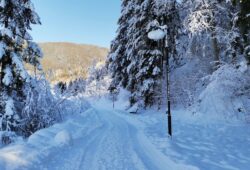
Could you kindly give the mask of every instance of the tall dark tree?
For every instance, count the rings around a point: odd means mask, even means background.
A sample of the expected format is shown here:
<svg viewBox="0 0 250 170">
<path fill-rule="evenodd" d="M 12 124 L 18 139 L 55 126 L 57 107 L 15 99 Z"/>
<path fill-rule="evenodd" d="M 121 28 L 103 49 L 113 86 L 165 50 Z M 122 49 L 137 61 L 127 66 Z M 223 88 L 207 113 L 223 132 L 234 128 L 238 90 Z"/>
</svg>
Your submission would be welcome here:
<svg viewBox="0 0 250 170">
<path fill-rule="evenodd" d="M 233 3 L 238 10 L 238 26 L 243 39 L 244 53 L 245 56 L 248 61 L 249 65 L 250 63 L 250 1 L 248 0 L 232 0 Z"/>
<path fill-rule="evenodd" d="M 122 4 L 122 8 L 121 15 L 118 22 L 119 27 L 117 31 L 117 35 L 115 39 L 112 41 L 110 53 L 109 53 L 107 61 L 108 63 L 108 67 L 111 72 L 111 75 L 113 79 L 111 86 L 116 87 L 120 85 L 121 87 L 125 88 L 127 85 L 128 81 L 128 77 L 127 73 L 126 68 L 129 65 L 125 51 L 129 49 L 126 49 L 126 47 L 127 43 L 129 39 L 128 33 L 128 29 L 133 22 L 134 8 L 134 0 L 124 0 Z"/>
<path fill-rule="evenodd" d="M 29 83 L 30 77 L 24 66 L 24 62 L 28 63 L 38 68 L 40 67 L 39 60 L 38 60 L 42 55 L 39 47 L 33 42 L 32 43 L 32 38 L 28 32 L 31 28 L 31 24 L 40 24 L 40 20 L 39 17 L 35 11 L 32 2 L 29 0 L 0 0 L 0 63 L 1 67 L 0 86 L 0 99 L 1 103 L 0 108 L 0 130 L 5 131 L 18 131 L 19 124 L 22 117 L 21 113 L 22 111 L 23 102 L 25 99 L 24 87 Z"/>
<path fill-rule="evenodd" d="M 153 105 L 156 94 L 155 92 L 161 90 L 158 89 L 159 85 L 159 81 L 161 73 L 161 65 L 162 53 L 159 49 L 157 42 L 153 41 L 148 38 L 148 34 L 153 27 L 157 26 L 158 22 L 155 13 L 155 1 L 151 0 L 143 1 L 139 0 L 136 2 L 137 8 L 135 15 L 136 19 L 134 23 L 130 28 L 132 35 L 128 45 L 131 50 L 128 54 L 130 64 L 127 70 L 129 77 L 129 85 L 127 88 L 131 93 L 131 105 L 135 102 L 140 102 L 144 106 L 148 106 Z"/>
<path fill-rule="evenodd" d="M 169 37 L 169 44 L 173 44 L 171 47 L 175 46 L 175 40 L 177 36 L 176 27 L 176 19 L 175 15 L 179 16 L 175 9 L 176 1 L 172 1 L 166 0 L 167 1 L 147 0 L 146 1 L 140 0 L 125 1 L 123 3 L 122 16 L 119 21 L 119 25 L 118 34 L 111 47 L 111 51 L 108 61 L 114 83 L 113 82 L 112 86 L 122 85 L 121 86 L 131 92 L 130 101 L 131 105 L 139 102 L 144 107 L 153 105 L 157 102 L 154 101 L 159 101 L 158 104 L 161 104 L 160 99 L 162 94 L 161 91 L 163 71 L 163 62 L 165 57 L 163 53 L 165 49 L 164 40 L 160 42 L 152 40 L 148 37 L 150 32 L 155 29 L 161 29 L 166 31 L 168 25 Z M 171 48 L 171 55 L 176 52 L 175 48 Z"/>
</svg>

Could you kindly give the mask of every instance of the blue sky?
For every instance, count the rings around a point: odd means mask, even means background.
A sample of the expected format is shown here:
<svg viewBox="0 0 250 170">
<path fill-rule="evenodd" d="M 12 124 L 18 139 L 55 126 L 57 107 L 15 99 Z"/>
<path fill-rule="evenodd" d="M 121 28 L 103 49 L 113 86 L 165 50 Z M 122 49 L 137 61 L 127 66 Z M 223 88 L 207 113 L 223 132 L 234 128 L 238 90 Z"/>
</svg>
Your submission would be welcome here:
<svg viewBox="0 0 250 170">
<path fill-rule="evenodd" d="M 120 15 L 120 8 L 121 0 L 32 0 L 35 6 L 36 11 L 39 15 L 41 17 L 42 25 L 38 26 L 33 26 L 32 34 L 34 41 L 39 42 L 71 42 L 85 44 L 92 44 L 105 47 L 109 47 L 111 40 L 115 37 L 117 26 L 117 22 Z"/>
</svg>

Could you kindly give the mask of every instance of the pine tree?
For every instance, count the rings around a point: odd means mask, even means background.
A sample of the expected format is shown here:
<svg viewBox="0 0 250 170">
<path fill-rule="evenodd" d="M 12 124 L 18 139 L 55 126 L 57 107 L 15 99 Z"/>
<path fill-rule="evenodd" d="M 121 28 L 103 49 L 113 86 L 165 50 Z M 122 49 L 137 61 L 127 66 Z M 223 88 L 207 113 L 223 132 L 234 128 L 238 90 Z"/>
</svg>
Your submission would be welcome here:
<svg viewBox="0 0 250 170">
<path fill-rule="evenodd" d="M 137 35 L 135 40 L 131 40 L 137 44 L 134 49 L 135 53 L 133 53 L 134 58 L 133 62 L 136 63 L 132 66 L 136 66 L 135 73 L 137 74 L 129 74 L 136 78 L 135 85 L 136 83 L 136 92 L 132 93 L 137 97 L 137 101 L 143 100 L 143 106 L 150 106 L 154 104 L 161 104 L 160 98 L 162 98 L 165 90 L 166 66 L 167 55 L 175 61 L 177 61 L 176 40 L 178 36 L 178 32 L 180 27 L 180 22 L 179 15 L 177 7 L 177 2 L 174 0 L 165 0 L 161 1 L 151 0 L 143 1 L 137 5 L 141 7 L 137 17 L 138 21 L 132 29 L 136 30 L 134 34 Z M 153 30 L 161 30 L 167 32 L 166 39 L 164 38 L 161 40 L 154 41 L 149 38 L 149 33 Z M 163 88 L 161 87 L 163 84 Z"/>
<path fill-rule="evenodd" d="M 30 77 L 26 70 L 24 66 L 24 62 L 31 64 L 36 67 L 40 69 L 39 59 L 42 55 L 41 51 L 37 45 L 33 41 L 32 43 L 32 38 L 28 32 L 31 28 L 31 24 L 40 24 L 40 20 L 39 17 L 34 10 L 33 3 L 29 0 L 0 0 L 0 64 L 1 68 L 0 85 L 1 85 L 0 90 L 0 130 L 5 131 L 18 131 L 19 124 L 21 119 L 23 119 L 22 115 L 21 115 L 23 102 L 25 99 L 25 94 L 23 90 L 30 80 Z"/>
<path fill-rule="evenodd" d="M 157 93 L 156 92 L 160 90 L 160 79 L 162 71 L 161 68 L 162 52 L 158 46 L 158 42 L 150 40 L 148 37 L 148 33 L 155 27 L 159 27 L 160 26 L 155 13 L 156 8 L 154 0 L 148 0 L 146 1 L 137 1 L 137 6 L 140 7 L 136 14 L 137 19 L 135 23 L 132 28 L 134 31 L 134 39 L 130 40 L 134 44 L 132 47 L 132 52 L 130 57 L 131 61 L 128 71 L 130 79 L 133 80 L 131 85 L 132 89 L 128 89 L 132 92 L 132 101 L 141 103 L 142 101 L 142 106 L 149 106 L 154 105 Z M 159 99 L 159 93 L 157 97 Z"/>
<path fill-rule="evenodd" d="M 109 70 L 111 70 L 112 76 L 114 82 L 111 86 L 116 86 L 120 84 L 121 86 L 131 92 L 130 100 L 131 106 L 138 102 L 145 107 L 150 106 L 156 103 L 155 101 L 159 101 L 158 104 L 161 104 L 160 100 L 161 96 L 161 81 L 163 74 L 163 64 L 164 40 L 159 42 L 149 39 L 148 34 L 154 29 L 163 29 L 164 25 L 169 24 L 169 43 L 173 44 L 171 50 L 171 54 L 176 53 L 175 46 L 175 40 L 177 36 L 176 28 L 176 12 L 170 15 L 166 15 L 169 9 L 168 6 L 170 1 L 144 0 L 135 0 L 131 1 L 123 1 L 123 10 L 122 16 L 119 21 L 118 35 L 113 43 L 111 47 L 111 52 L 109 56 Z"/>
<path fill-rule="evenodd" d="M 118 35 L 112 46 L 110 58 L 112 57 L 117 60 L 110 60 L 110 64 L 111 68 L 116 68 L 110 71 L 116 76 L 112 76 L 115 86 L 120 85 L 124 88 L 131 92 L 130 103 L 132 105 L 139 101 L 144 101 L 144 106 L 149 105 L 153 103 L 152 95 L 155 87 L 155 83 L 154 79 L 159 75 L 156 75 L 160 73 L 159 68 L 152 68 L 159 66 L 160 61 L 160 52 L 155 49 L 158 43 L 150 41 L 147 37 L 148 32 L 147 28 L 150 22 L 154 20 L 154 15 L 152 10 L 154 5 L 154 1 L 152 0 L 145 1 L 139 0 L 135 0 L 133 1 L 123 1 L 123 5 L 122 16 L 119 21 L 120 26 L 118 30 Z M 154 70 L 154 75 L 152 75 Z"/>
<path fill-rule="evenodd" d="M 128 75 L 126 69 L 127 65 L 128 67 L 128 62 L 127 57 L 125 51 L 128 50 L 126 47 L 129 37 L 128 29 L 133 21 L 134 7 L 134 0 L 124 0 L 122 4 L 121 17 L 119 18 L 118 25 L 119 25 L 116 38 L 112 41 L 110 52 L 108 56 L 107 63 L 108 61 L 108 67 L 111 72 L 111 76 L 113 80 L 111 84 L 112 87 L 118 87 L 119 85 L 124 88 L 127 86 L 128 80 Z"/>
</svg>

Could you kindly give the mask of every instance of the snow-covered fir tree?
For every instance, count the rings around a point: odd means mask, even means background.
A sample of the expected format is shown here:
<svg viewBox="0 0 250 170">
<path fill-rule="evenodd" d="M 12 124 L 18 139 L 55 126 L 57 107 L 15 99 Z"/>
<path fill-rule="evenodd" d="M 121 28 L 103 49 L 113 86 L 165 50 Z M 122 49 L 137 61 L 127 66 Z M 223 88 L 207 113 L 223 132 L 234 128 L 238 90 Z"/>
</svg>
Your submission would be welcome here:
<svg viewBox="0 0 250 170">
<path fill-rule="evenodd" d="M 111 75 L 113 80 L 111 84 L 111 86 L 116 87 L 120 85 L 124 88 L 127 86 L 128 82 L 128 76 L 126 68 L 129 64 L 128 59 L 126 55 L 126 51 L 130 49 L 126 49 L 128 41 L 129 41 L 129 36 L 128 28 L 132 26 L 130 25 L 133 24 L 135 7 L 135 0 L 124 0 L 122 3 L 121 17 L 120 17 L 118 22 L 119 26 L 116 37 L 113 41 L 111 45 L 111 49 L 107 59 L 108 63 L 109 70 L 111 71 Z"/>
<path fill-rule="evenodd" d="M 149 106 L 153 105 L 155 101 L 160 101 L 161 95 L 160 97 L 161 86 L 160 81 L 162 73 L 162 64 L 163 54 L 158 42 L 153 40 L 148 37 L 150 32 L 157 29 L 163 29 L 158 20 L 157 13 L 156 15 L 157 8 L 156 4 L 154 0 L 150 0 L 146 1 L 137 1 L 137 6 L 140 7 L 136 15 L 137 19 L 134 25 L 130 29 L 134 29 L 133 38 L 129 41 L 134 44 L 131 49 L 132 53 L 131 52 L 129 57 L 130 61 L 130 64 L 127 70 L 129 74 L 129 80 L 133 80 L 131 85 L 132 89 L 128 88 L 132 93 L 131 98 L 131 105 L 134 102 L 142 102 L 142 106 Z"/>
<path fill-rule="evenodd" d="M 200 72 L 198 69 L 193 75 L 193 77 L 184 77 L 183 82 L 190 82 L 184 90 L 185 83 L 181 83 L 175 77 L 171 77 L 171 83 L 175 84 L 172 88 L 174 89 L 172 94 L 174 98 L 180 98 L 184 93 L 186 100 L 190 104 L 199 93 L 195 88 L 195 82 L 207 74 L 211 74 L 225 63 L 232 64 L 236 66 L 243 60 L 243 53 L 246 57 L 250 54 L 249 37 L 249 8 L 247 8 L 250 2 L 244 1 L 188 0 L 179 1 L 173 0 L 134 0 L 128 1 L 124 0 L 122 6 L 122 15 L 118 22 L 119 26 L 116 39 L 112 43 L 108 60 L 108 64 L 113 80 L 112 87 L 121 87 L 126 89 L 131 93 L 130 100 L 131 106 L 138 102 L 144 107 L 156 104 L 161 105 L 160 98 L 165 97 L 166 79 L 166 59 L 170 57 L 171 72 L 187 64 L 199 64 Z M 163 31 L 165 38 L 154 40 L 154 33 L 159 30 Z"/>
<path fill-rule="evenodd" d="M 40 48 L 32 41 L 32 37 L 28 32 L 31 28 L 31 24 L 40 24 L 40 20 L 39 17 L 35 11 L 32 2 L 29 0 L 0 0 L 0 64 L 1 68 L 0 85 L 0 99 L 1 103 L 0 108 L 0 131 L 11 131 L 20 132 L 20 124 L 24 117 L 21 115 L 24 104 L 23 102 L 26 98 L 26 93 L 25 95 L 24 89 L 30 81 L 30 77 L 24 66 L 24 62 L 28 63 L 36 67 L 36 68 L 40 68 L 39 59 L 42 55 Z"/>
<path fill-rule="evenodd" d="M 177 36 L 176 27 L 177 19 L 173 16 L 178 16 L 178 12 L 174 9 L 176 1 L 167 1 L 148 0 L 144 1 L 140 0 L 136 0 L 132 1 L 123 1 L 122 17 L 119 21 L 118 35 L 112 45 L 109 59 L 108 61 L 112 75 L 113 81 L 117 82 L 111 86 L 123 85 L 121 86 L 131 92 L 130 103 L 132 105 L 138 102 L 143 106 L 152 106 L 157 100 L 160 105 L 162 78 L 163 74 L 163 68 L 164 56 L 165 47 L 164 44 L 165 40 L 159 41 L 155 41 L 149 38 L 148 35 L 152 30 L 161 29 L 166 32 L 167 24 L 169 24 L 169 44 L 174 44 Z M 167 51 L 172 54 L 176 52 L 175 47 L 171 45 L 171 51 Z M 122 53 L 118 52 L 122 49 Z M 117 60 L 112 60 L 111 58 L 115 59 Z"/>
</svg>

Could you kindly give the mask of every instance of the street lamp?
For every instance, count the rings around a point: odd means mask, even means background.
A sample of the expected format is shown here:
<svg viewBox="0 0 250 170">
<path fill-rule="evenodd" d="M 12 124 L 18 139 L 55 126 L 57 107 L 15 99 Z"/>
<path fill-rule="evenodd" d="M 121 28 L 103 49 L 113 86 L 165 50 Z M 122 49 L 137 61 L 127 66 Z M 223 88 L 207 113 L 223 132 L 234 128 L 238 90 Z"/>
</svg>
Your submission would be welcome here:
<svg viewBox="0 0 250 170">
<path fill-rule="evenodd" d="M 157 29 L 153 30 L 148 33 L 148 38 L 152 40 L 157 41 L 164 40 L 164 47 L 166 51 L 166 72 L 167 78 L 166 76 L 167 90 L 167 109 L 166 114 L 168 114 L 168 133 L 171 138 L 172 136 L 172 122 L 171 109 L 170 92 L 170 73 L 169 58 L 169 54 L 168 43 L 166 37 L 167 35 L 166 26 L 161 26 Z"/>
</svg>

